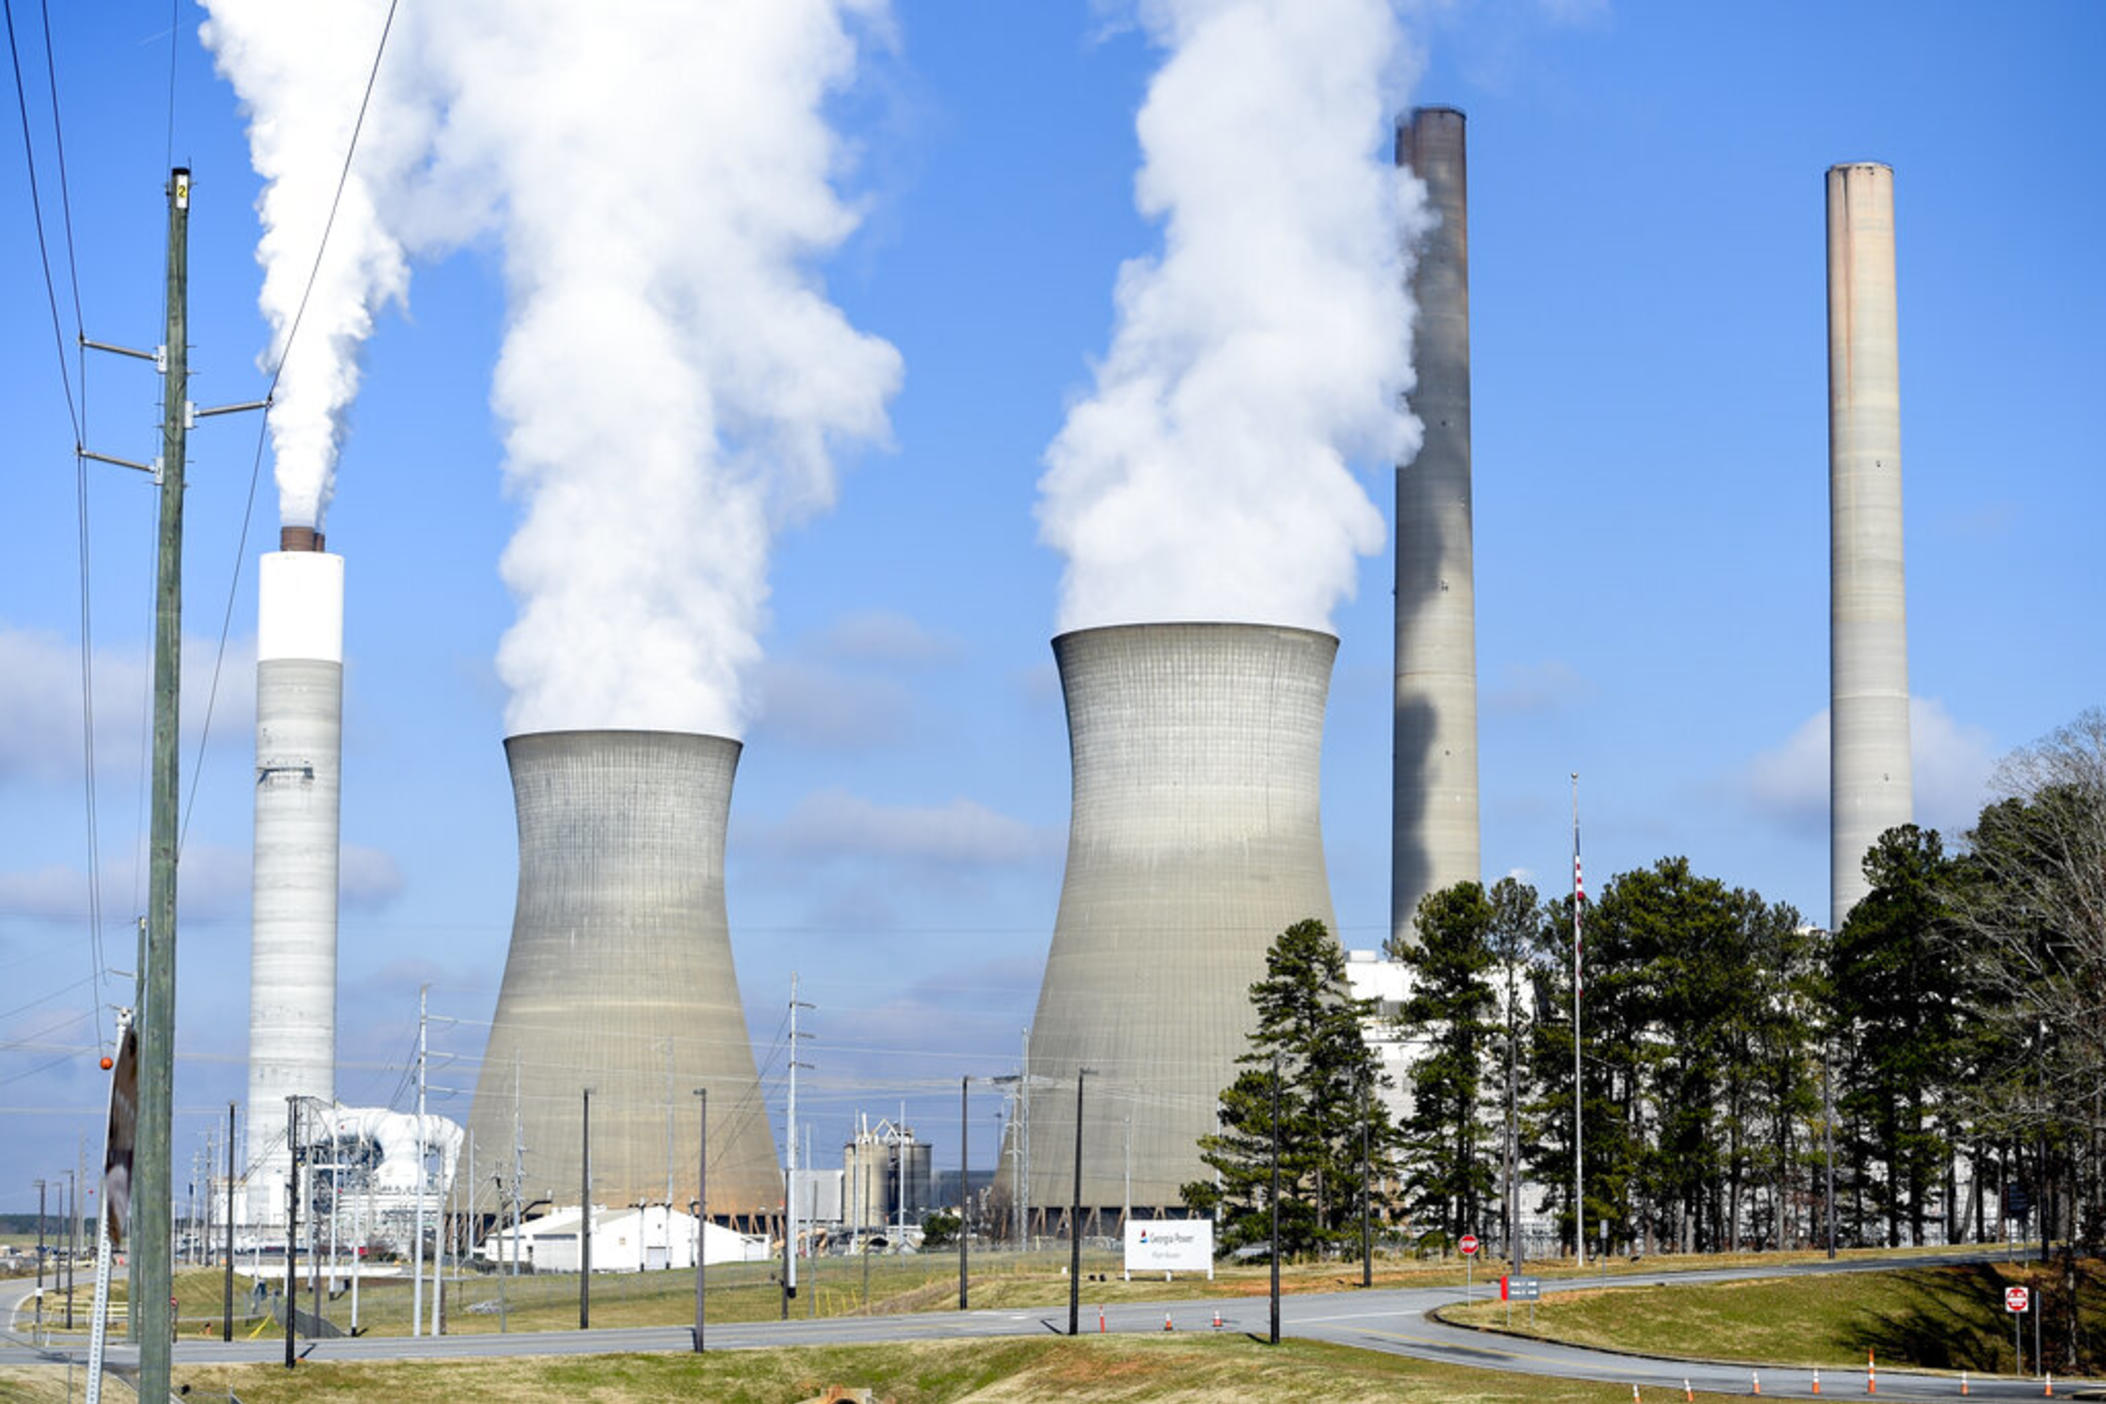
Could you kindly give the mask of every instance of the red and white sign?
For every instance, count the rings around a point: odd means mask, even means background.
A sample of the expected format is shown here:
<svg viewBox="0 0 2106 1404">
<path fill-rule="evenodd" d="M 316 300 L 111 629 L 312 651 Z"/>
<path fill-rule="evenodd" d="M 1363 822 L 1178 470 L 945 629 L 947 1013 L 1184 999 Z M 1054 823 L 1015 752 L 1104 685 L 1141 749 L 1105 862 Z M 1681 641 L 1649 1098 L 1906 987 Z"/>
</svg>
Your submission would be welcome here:
<svg viewBox="0 0 2106 1404">
<path fill-rule="evenodd" d="M 1458 1247 L 1464 1256 L 1471 1256 L 1477 1253 L 1480 1245 L 1479 1240 L 1475 1235 L 1466 1234 L 1460 1239 Z"/>
<path fill-rule="evenodd" d="M 2008 1286 L 2004 1293 L 2004 1301 L 2007 1312 L 2018 1314 L 2026 1313 L 2030 1307 L 2030 1290 L 2024 1286 Z"/>
</svg>

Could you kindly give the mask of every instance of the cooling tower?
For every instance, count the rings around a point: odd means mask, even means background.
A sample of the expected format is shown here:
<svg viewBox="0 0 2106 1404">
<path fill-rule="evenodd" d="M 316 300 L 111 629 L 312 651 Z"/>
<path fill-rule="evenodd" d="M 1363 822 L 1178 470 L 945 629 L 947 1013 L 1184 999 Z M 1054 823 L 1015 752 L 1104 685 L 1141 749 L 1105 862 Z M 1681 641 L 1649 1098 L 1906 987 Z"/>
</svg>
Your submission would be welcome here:
<svg viewBox="0 0 2106 1404">
<path fill-rule="evenodd" d="M 1396 162 L 1422 179 L 1437 223 L 1423 238 L 1412 277 L 1416 386 L 1407 401 L 1423 426 L 1423 447 L 1396 475 L 1392 935 L 1399 942 L 1414 942 L 1413 921 L 1421 897 L 1459 882 L 1481 880 L 1477 751 L 1465 118 L 1454 108 L 1418 108 L 1397 130 Z"/>
<path fill-rule="evenodd" d="M 523 1147 L 523 1199 L 576 1203 L 581 1160 L 580 1091 L 592 1088 L 593 1199 L 602 1205 L 664 1201 L 669 1178 L 682 1201 L 695 1192 L 696 1088 L 708 1088 L 709 1214 L 720 1219 L 779 1210 L 784 1191 L 736 981 L 727 923 L 723 877 L 726 825 L 740 743 L 708 735 L 605 730 L 525 734 L 506 739 L 518 823 L 519 877 L 511 945 L 469 1125 L 480 1156 L 509 1175 L 515 1143 Z"/>
<path fill-rule="evenodd" d="M 1912 821 L 1898 369 L 1898 339 L 1892 172 L 1885 164 L 1855 163 L 1831 167 L 1827 174 L 1827 227 L 1830 395 L 1831 614 L 1831 929 L 1838 929 L 1868 887 L 1861 868 L 1865 854 L 1887 828 Z"/>
<path fill-rule="evenodd" d="M 1181 1211 L 1180 1186 L 1211 1175 L 1198 1158 L 1197 1138 L 1215 1129 L 1219 1093 L 1234 1081 L 1254 1023 L 1249 987 L 1264 976 L 1266 951 L 1282 929 L 1306 917 L 1334 922 L 1319 827 L 1319 753 L 1335 637 L 1300 629 L 1225 623 L 1167 623 L 1096 628 L 1067 633 L 1052 641 L 1067 704 L 1073 768 L 1073 795 L 1067 866 L 1041 994 L 1028 1045 L 1029 1190 L 1033 1209 L 1067 1206 L 1073 1188 L 1074 1084 L 1078 1067 L 1087 1067 L 1082 1204 L 1115 1214 L 1126 1200 L 1129 1164 L 1134 1211 Z"/>
<path fill-rule="evenodd" d="M 260 559 L 259 593 L 248 1118 L 248 1213 L 251 1224 L 282 1224 L 289 1162 L 284 1142 L 287 1097 L 295 1094 L 333 1100 L 341 749 L 343 559 L 323 552 L 320 536 L 306 529 L 286 529 L 279 550 Z"/>
</svg>

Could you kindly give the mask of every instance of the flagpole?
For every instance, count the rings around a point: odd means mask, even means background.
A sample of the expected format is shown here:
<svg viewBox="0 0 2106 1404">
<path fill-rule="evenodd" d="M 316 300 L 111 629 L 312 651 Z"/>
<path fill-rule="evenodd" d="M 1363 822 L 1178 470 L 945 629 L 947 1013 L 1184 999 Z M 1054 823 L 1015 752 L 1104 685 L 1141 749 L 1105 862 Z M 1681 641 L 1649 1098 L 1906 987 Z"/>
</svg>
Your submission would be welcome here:
<svg viewBox="0 0 2106 1404">
<path fill-rule="evenodd" d="M 1573 917 L 1574 933 L 1573 956 L 1574 989 L 1573 996 L 1573 1026 L 1575 1065 L 1574 1098 L 1574 1218 L 1576 1261 L 1579 1268 L 1586 1267 L 1584 1226 L 1583 1129 L 1583 1077 L 1581 1036 L 1582 940 L 1584 893 L 1581 864 L 1577 789 L 1578 773 L 1571 773 L 1573 839 Z"/>
</svg>

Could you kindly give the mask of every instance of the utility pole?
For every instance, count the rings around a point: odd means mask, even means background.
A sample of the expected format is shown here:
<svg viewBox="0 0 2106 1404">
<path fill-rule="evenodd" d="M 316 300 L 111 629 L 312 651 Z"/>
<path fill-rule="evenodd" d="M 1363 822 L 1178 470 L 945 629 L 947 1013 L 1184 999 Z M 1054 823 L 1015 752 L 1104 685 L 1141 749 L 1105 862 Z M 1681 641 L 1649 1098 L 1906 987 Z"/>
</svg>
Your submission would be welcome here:
<svg viewBox="0 0 2106 1404">
<path fill-rule="evenodd" d="M 971 1222 L 971 1204 L 968 1145 L 969 1131 L 969 1076 L 961 1076 L 960 1169 L 959 1283 L 958 1309 L 962 1312 L 968 1310 L 968 1245 Z"/>
<path fill-rule="evenodd" d="M 789 1301 L 796 1295 L 796 1224 L 794 1187 L 797 1162 L 796 1098 L 798 1069 L 814 1066 L 797 1060 L 797 1043 L 800 1038 L 810 1038 L 811 1034 L 801 1034 L 798 1029 L 798 1011 L 817 1007 L 798 999 L 798 975 L 793 971 L 789 1007 L 789 1025 L 788 1098 L 786 1122 L 786 1139 L 787 1145 L 783 1229 L 783 1259 L 781 1301 L 781 1319 L 788 1320 Z"/>
<path fill-rule="evenodd" d="M 1275 1050 L 1271 1067 L 1269 1135 L 1270 1185 L 1269 1201 L 1270 1235 L 1269 1344 L 1278 1345 L 1280 1338 L 1280 1252 L 1279 1229 L 1279 1106 L 1280 1056 Z"/>
<path fill-rule="evenodd" d="M 1833 1261 L 1837 1254 L 1836 1233 L 1832 1082 L 1830 1050 L 1828 1040 L 1824 1033 L 1823 1048 L 1823 1122 L 1825 1157 L 1825 1208 L 1827 1257 Z"/>
<path fill-rule="evenodd" d="M 1511 1275 L 1518 1277 L 1524 1273 L 1524 1254 L 1519 1215 L 1518 1131 L 1516 993 L 1515 962 L 1507 959 L 1507 1049 L 1508 1053 L 1506 1170 L 1507 1230 Z"/>
<path fill-rule="evenodd" d="M 1361 1160 L 1362 1176 L 1361 1199 L 1361 1229 L 1363 1256 L 1362 1285 L 1364 1289 L 1372 1287 L 1371 1194 L 1372 1188 L 1371 1163 L 1369 1141 L 1372 1104 L 1371 1090 L 1367 1076 L 1363 1073 L 1362 1079 L 1361 1132 Z"/>
<path fill-rule="evenodd" d="M 226 1148 L 225 1211 L 223 1228 L 225 1253 L 223 1288 L 222 1343 L 233 1341 L 234 1219 L 236 1104 L 230 1100 Z"/>
<path fill-rule="evenodd" d="M 43 1335 L 43 1308 L 46 1247 L 45 1242 L 46 1194 L 47 1181 L 40 1178 L 34 1182 L 38 1193 L 38 1226 L 37 1267 L 33 1342 L 41 1347 Z"/>
<path fill-rule="evenodd" d="M 695 1322 L 693 1332 L 693 1350 L 699 1354 L 705 1352 L 705 1295 L 707 1228 L 707 1171 L 708 1137 L 707 1131 L 708 1105 L 707 1088 L 696 1088 L 693 1092 L 700 1104 L 698 1158 L 698 1195 L 695 1206 L 696 1229 L 695 1266 Z"/>
<path fill-rule="evenodd" d="M 1012 1121 L 1012 1134 L 1018 1141 L 1021 1169 L 1017 1187 L 1018 1250 L 1021 1254 L 1026 1245 L 1029 1227 L 1030 1149 L 1030 1103 L 1029 1098 L 1030 1082 L 1028 1048 L 1030 1031 L 1027 1026 L 1020 1034 L 1022 1057 L 1017 1086 L 1017 1114 Z"/>
<path fill-rule="evenodd" d="M 428 984 L 420 987 L 420 999 L 417 1065 L 417 1175 L 412 1262 L 413 1268 L 412 1337 L 423 1334 L 424 1294 L 423 1253 L 428 1150 L 426 1121 L 428 1030 Z"/>
<path fill-rule="evenodd" d="M 1081 1206 L 1084 1082 L 1088 1069 L 1077 1067 L 1075 1130 L 1074 1134 L 1074 1171 L 1070 1226 L 1071 1257 L 1070 1270 L 1070 1309 L 1068 1334 L 1072 1337 L 1079 1333 L 1079 1301 L 1080 1251 L 1082 1227 Z"/>
<path fill-rule="evenodd" d="M 521 1061 L 519 1052 L 515 1049 L 514 1086 L 514 1159 L 512 1184 L 513 1206 L 513 1232 L 511 1274 L 516 1277 L 518 1273 L 520 1248 L 519 1236 L 523 1218 L 523 1164 L 524 1152 L 521 1105 L 520 1074 Z"/>
<path fill-rule="evenodd" d="M 163 401 L 154 669 L 149 898 L 140 1039 L 139 1114 L 134 1170 L 134 1226 L 130 1264 L 131 1301 L 139 1338 L 138 1396 L 149 1401 L 171 1395 L 171 1263 L 173 1055 L 180 789 L 178 769 L 184 471 L 187 445 L 187 229 L 191 186 L 189 169 L 177 166 L 169 179 Z"/>
<path fill-rule="evenodd" d="M 579 1330 L 589 1330 L 592 1221 L 591 1206 L 591 1178 L 590 1103 L 592 1088 L 586 1087 L 582 1091 L 581 1181 Z"/>
<path fill-rule="evenodd" d="M 285 1315 L 285 1367 L 292 1370 L 296 1364 L 296 1240 L 299 1200 L 298 1110 L 299 1098 L 297 1094 L 287 1096 L 288 1214 L 286 1234 L 286 1264 L 283 1303 Z"/>
</svg>

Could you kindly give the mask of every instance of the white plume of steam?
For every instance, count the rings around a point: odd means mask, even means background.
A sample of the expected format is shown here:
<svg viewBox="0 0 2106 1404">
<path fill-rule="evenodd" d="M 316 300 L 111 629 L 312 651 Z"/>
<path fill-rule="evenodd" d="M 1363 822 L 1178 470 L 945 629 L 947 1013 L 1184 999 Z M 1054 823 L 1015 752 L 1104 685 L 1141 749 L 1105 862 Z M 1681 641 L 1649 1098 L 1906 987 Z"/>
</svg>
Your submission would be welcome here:
<svg viewBox="0 0 2106 1404">
<path fill-rule="evenodd" d="M 270 422 L 282 522 L 321 528 L 331 498 L 346 416 L 360 386 L 359 349 L 372 331 L 374 313 L 388 301 L 406 299 L 410 269 L 382 205 L 428 141 L 430 109 L 417 99 L 414 64 L 398 55 L 382 72 L 321 263 L 315 261 L 386 18 L 387 0 L 345 0 L 329 5 L 286 4 L 281 0 L 204 0 L 211 17 L 200 32 L 248 115 L 252 166 L 266 182 L 257 207 L 264 230 L 256 253 L 265 275 L 259 303 L 273 330 L 273 343 L 261 360 L 266 370 L 279 365 L 297 316 L 300 327 L 278 379 Z"/>
<path fill-rule="evenodd" d="M 817 282 L 810 263 L 851 234 L 857 218 L 831 185 L 845 154 L 822 105 L 854 76 L 860 32 L 882 36 L 887 16 L 881 0 L 746 0 L 578 6 L 573 0 L 488 0 L 445 7 L 443 47 L 456 65 L 458 90 L 440 139 L 443 163 L 498 192 L 512 314 L 495 380 L 494 404 L 508 426 L 506 475 L 526 514 L 501 567 L 523 610 L 499 649 L 498 670 L 514 691 L 506 722 L 515 732 L 587 726 L 649 727 L 740 734 L 747 718 L 740 676 L 758 657 L 772 529 L 833 502 L 835 452 L 849 444 L 884 440 L 902 363 L 893 346 L 853 328 Z"/>
<path fill-rule="evenodd" d="M 1423 186 L 1392 167 L 1385 135 L 1404 38 L 1388 0 L 1141 0 L 1137 14 L 1149 38 L 1169 51 L 1137 119 L 1143 159 L 1135 193 L 1140 212 L 1165 223 L 1162 255 L 1127 261 L 1117 278 L 1115 334 L 1089 397 L 1074 406 L 1047 453 L 1038 511 L 1042 538 L 1067 554 L 1060 628 L 1195 618 L 1327 628 L 1332 608 L 1354 592 L 1357 556 L 1381 549 L 1385 523 L 1347 464 L 1351 455 L 1405 462 L 1418 451 L 1420 428 L 1400 402 L 1411 382 L 1406 240 L 1425 223 Z"/>
<path fill-rule="evenodd" d="M 370 115 L 427 135 L 412 161 L 384 152 L 378 164 L 396 181 L 373 205 L 410 248 L 433 252 L 490 229 L 502 247 L 510 314 L 492 397 L 506 430 L 506 479 L 525 516 L 500 565 L 521 612 L 499 647 L 498 669 L 513 691 L 506 724 L 514 732 L 619 726 L 741 735 L 748 713 L 743 676 L 758 657 L 772 532 L 834 501 L 836 455 L 889 436 L 886 405 L 902 377 L 896 349 L 854 328 L 828 298 L 812 266 L 853 232 L 858 216 L 833 186 L 848 156 L 823 107 L 854 78 L 861 42 L 889 40 L 887 0 L 605 0 L 453 0 L 401 13 L 382 78 L 395 69 L 398 46 L 413 51 Z M 256 21 L 254 35 L 305 45 L 321 42 L 312 6 L 285 6 L 303 21 Z M 366 307 L 400 285 L 370 281 Z M 278 70 L 322 61 L 277 59 Z"/>
</svg>

